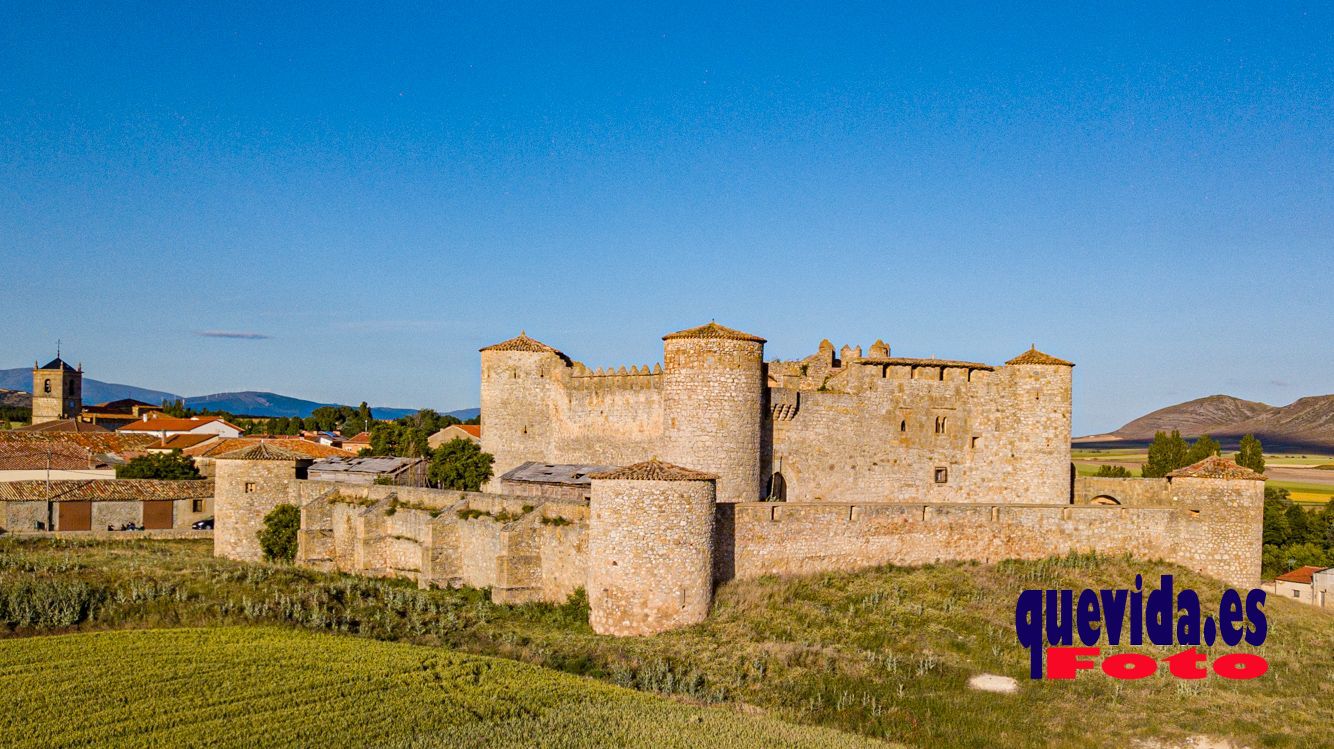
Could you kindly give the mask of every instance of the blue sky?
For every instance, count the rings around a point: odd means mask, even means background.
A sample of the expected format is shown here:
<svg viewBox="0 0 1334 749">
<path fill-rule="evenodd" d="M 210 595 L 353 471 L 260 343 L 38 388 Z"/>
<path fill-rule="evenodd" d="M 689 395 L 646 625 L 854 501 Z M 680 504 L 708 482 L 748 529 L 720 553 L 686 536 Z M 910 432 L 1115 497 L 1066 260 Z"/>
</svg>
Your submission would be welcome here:
<svg viewBox="0 0 1334 749">
<path fill-rule="evenodd" d="M 768 337 L 770 357 L 799 358 L 826 336 L 838 345 L 886 339 L 896 354 L 1003 361 L 1031 344 L 1076 362 L 1075 432 L 1107 430 L 1149 409 L 1218 391 L 1277 404 L 1334 390 L 1334 303 L 1334 12 L 1321 4 L 1077 7 L 911 4 L 676 4 L 657 10 L 608 5 L 358 5 L 72 4 L 0 2 L 0 368 L 50 356 L 56 340 L 96 378 L 191 394 L 258 388 L 319 400 L 456 408 L 477 404 L 477 348 L 524 330 L 593 366 L 658 362 L 661 334 L 712 319 Z"/>
</svg>

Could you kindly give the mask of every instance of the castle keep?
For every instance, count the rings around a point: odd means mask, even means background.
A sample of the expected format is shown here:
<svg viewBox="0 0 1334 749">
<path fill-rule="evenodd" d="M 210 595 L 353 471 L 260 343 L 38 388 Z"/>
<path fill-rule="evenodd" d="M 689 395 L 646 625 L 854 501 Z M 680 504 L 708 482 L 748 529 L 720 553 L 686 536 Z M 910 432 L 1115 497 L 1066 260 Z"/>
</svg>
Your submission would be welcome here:
<svg viewBox="0 0 1334 749">
<path fill-rule="evenodd" d="M 951 560 L 993 561 L 1087 551 L 1166 559 L 1241 586 L 1259 580 L 1263 476 L 1212 457 L 1160 480 L 1074 478 L 1070 459 L 1071 364 L 1031 348 L 1000 366 L 964 361 L 897 357 L 879 340 L 866 351 L 822 343 L 816 353 L 797 362 L 763 361 L 764 339 L 712 323 L 664 336 L 663 363 L 596 372 L 525 334 L 481 350 L 482 448 L 495 457 L 495 477 L 534 462 L 562 475 L 592 482 L 587 501 L 563 487 L 519 493 L 497 478 L 481 493 L 306 481 L 301 457 L 273 448 L 219 457 L 215 552 L 233 558 L 257 559 L 256 529 L 267 511 L 283 501 L 301 507 L 299 563 L 325 569 L 413 578 L 421 585 L 487 587 L 500 602 L 561 601 L 578 588 L 587 589 L 594 630 L 617 635 L 648 634 L 701 621 L 707 614 L 715 584 L 729 579 Z"/>
<path fill-rule="evenodd" d="M 866 353 L 846 346 L 838 355 L 826 340 L 815 354 L 796 362 L 763 362 L 764 339 L 712 323 L 664 336 L 664 362 L 660 365 L 592 371 L 553 348 L 525 335 L 482 349 L 481 404 L 485 423 L 482 448 L 494 456 L 497 476 L 528 460 L 570 464 L 629 464 L 651 456 L 718 475 L 719 502 L 753 501 L 768 497 L 792 501 L 1069 502 L 1071 488 L 1069 451 L 1072 364 L 1031 349 L 998 368 L 977 362 L 891 357 L 889 347 L 878 340 Z"/>
</svg>

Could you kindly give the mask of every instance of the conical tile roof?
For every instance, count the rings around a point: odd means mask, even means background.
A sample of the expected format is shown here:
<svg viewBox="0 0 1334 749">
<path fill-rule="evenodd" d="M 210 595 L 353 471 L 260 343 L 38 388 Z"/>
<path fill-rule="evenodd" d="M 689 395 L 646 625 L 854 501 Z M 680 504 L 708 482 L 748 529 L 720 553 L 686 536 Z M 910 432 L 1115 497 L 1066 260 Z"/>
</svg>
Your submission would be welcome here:
<svg viewBox="0 0 1334 749">
<path fill-rule="evenodd" d="M 661 461 L 655 458 L 647 461 L 605 472 L 590 474 L 588 478 L 602 480 L 680 481 L 717 480 L 717 475 L 697 471 Z"/>
<path fill-rule="evenodd" d="M 1047 354 L 1036 349 L 1035 344 L 1029 350 L 1006 362 L 1007 365 L 1042 365 L 1063 366 L 1074 367 L 1074 363 Z"/>
<path fill-rule="evenodd" d="M 718 324 L 714 320 L 704 325 L 664 335 L 662 340 L 691 339 L 723 339 L 738 340 L 762 343 L 767 341 L 763 338 L 756 336 Z"/>
</svg>

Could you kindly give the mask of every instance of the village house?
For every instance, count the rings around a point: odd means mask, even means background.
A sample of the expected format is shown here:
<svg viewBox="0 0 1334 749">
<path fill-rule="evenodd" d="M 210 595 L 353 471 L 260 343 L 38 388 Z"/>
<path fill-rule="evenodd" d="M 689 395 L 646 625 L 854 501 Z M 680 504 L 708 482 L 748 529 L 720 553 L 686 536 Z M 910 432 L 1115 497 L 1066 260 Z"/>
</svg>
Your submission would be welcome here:
<svg viewBox="0 0 1334 749">
<path fill-rule="evenodd" d="M 0 483 L 0 529 L 7 533 L 46 531 L 71 531 L 116 530 L 129 524 L 149 530 L 189 529 L 195 521 L 211 517 L 213 513 L 214 483 L 210 481 L 123 480 L 57 480 Z"/>
<path fill-rule="evenodd" d="M 1334 568 L 1307 565 L 1296 569 L 1276 577 L 1273 586 L 1273 591 L 1276 596 L 1293 599 L 1308 604 L 1323 608 L 1327 605 L 1334 606 Z"/>
<path fill-rule="evenodd" d="M 191 434 L 195 435 L 206 434 L 232 438 L 241 437 L 243 430 L 219 417 L 209 416 L 195 416 L 184 418 L 167 417 L 150 413 L 144 415 L 141 420 L 121 426 L 117 432 L 151 434 L 164 440 L 171 436 Z"/>
<path fill-rule="evenodd" d="M 428 445 L 433 450 L 454 439 L 462 439 L 480 445 L 482 430 L 481 425 L 454 424 L 437 431 L 428 438 Z"/>
</svg>

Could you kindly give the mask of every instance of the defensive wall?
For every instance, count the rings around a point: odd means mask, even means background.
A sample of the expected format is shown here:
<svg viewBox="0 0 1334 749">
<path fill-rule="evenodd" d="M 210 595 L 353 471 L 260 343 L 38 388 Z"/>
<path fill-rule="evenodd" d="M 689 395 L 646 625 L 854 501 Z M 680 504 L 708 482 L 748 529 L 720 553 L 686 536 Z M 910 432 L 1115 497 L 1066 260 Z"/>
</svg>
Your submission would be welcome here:
<svg viewBox="0 0 1334 749">
<path fill-rule="evenodd" d="M 1162 482 L 1171 489 L 1160 505 L 915 502 L 715 502 L 715 480 L 709 475 L 654 461 L 594 476 L 591 502 L 524 496 L 312 481 L 297 478 L 297 460 L 220 460 L 215 553 L 237 559 L 258 559 L 257 529 L 264 513 L 283 501 L 301 507 L 298 563 L 325 570 L 413 579 L 422 587 L 470 586 L 490 589 L 497 602 L 562 601 L 578 588 L 588 589 L 596 631 L 618 634 L 646 634 L 702 620 L 711 601 L 713 584 L 735 578 L 842 571 L 886 564 L 910 565 L 949 560 L 1000 561 L 1085 551 L 1164 559 L 1242 587 L 1257 583 L 1260 569 L 1263 481 L 1183 475 Z M 261 518 L 255 525 L 237 522 L 244 512 Z"/>
</svg>

